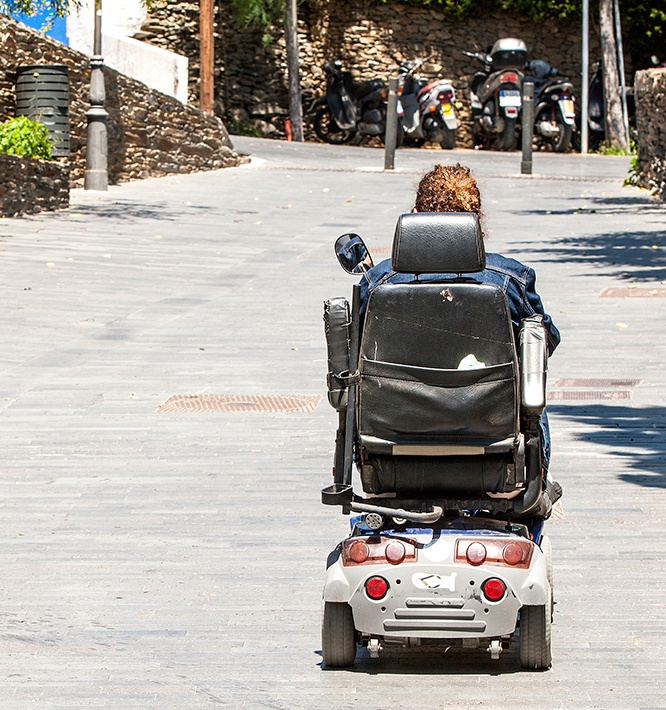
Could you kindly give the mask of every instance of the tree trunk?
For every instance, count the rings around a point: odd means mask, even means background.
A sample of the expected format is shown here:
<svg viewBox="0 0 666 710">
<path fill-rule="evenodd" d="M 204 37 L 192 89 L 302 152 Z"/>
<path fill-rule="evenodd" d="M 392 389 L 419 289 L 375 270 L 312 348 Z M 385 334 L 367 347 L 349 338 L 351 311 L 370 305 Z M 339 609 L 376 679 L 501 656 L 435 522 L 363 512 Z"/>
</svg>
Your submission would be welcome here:
<svg viewBox="0 0 666 710">
<path fill-rule="evenodd" d="M 200 0 L 200 106 L 201 110 L 207 113 L 213 114 L 214 90 L 213 70 L 214 66 L 214 32 L 213 28 L 214 18 L 214 11 L 213 0 Z"/>
<path fill-rule="evenodd" d="M 600 27 L 602 51 L 604 87 L 605 119 L 605 137 L 608 144 L 627 149 L 626 137 L 623 123 L 622 106 L 619 91 L 619 78 L 613 16 L 613 0 L 600 0 Z"/>
<path fill-rule="evenodd" d="M 289 87 L 289 110 L 292 140 L 301 142 L 303 138 L 302 112 L 301 101 L 297 31 L 297 17 L 296 0 L 286 0 L 286 13 L 287 21 L 285 27 L 285 33 Z"/>
</svg>

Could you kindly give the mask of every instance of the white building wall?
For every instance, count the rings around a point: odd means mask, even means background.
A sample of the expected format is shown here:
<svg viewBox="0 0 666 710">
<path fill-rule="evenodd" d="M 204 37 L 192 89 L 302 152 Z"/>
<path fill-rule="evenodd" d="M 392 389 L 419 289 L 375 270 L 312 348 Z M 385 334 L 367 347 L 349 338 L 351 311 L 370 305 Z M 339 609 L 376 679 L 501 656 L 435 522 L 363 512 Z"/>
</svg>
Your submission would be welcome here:
<svg viewBox="0 0 666 710">
<path fill-rule="evenodd" d="M 187 104 L 188 62 L 187 57 L 132 39 L 131 35 L 138 31 L 146 18 L 147 11 L 141 0 L 104 0 L 102 22 L 102 56 L 106 65 L 182 102 Z M 67 18 L 67 34 L 70 47 L 91 57 L 93 53 L 94 21 L 94 2 L 89 0 Z"/>
</svg>

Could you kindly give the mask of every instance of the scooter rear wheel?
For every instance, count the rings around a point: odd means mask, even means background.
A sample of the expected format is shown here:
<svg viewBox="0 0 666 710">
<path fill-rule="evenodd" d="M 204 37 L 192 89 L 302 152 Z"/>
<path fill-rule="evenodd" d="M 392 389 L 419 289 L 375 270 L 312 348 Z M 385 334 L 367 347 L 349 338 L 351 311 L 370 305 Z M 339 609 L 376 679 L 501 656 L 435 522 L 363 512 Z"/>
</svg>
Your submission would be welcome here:
<svg viewBox="0 0 666 710">
<path fill-rule="evenodd" d="M 504 129 L 501 134 L 498 135 L 495 148 L 501 151 L 511 151 L 515 149 L 517 141 L 516 138 L 516 127 L 517 119 L 511 118 L 513 119 L 505 118 L 505 122 Z"/>
<path fill-rule="evenodd" d="M 520 663 L 523 668 L 534 670 L 540 670 L 549 668 L 552 660 L 551 645 L 551 616 L 550 591 L 549 593 L 549 602 L 543 605 L 523 606 L 520 611 Z"/>
<path fill-rule="evenodd" d="M 446 150 L 450 150 L 454 148 L 455 144 L 455 132 L 447 127 L 444 127 L 444 139 L 440 143 L 441 148 Z"/>
<path fill-rule="evenodd" d="M 327 143 L 338 145 L 346 143 L 352 139 L 356 132 L 355 130 L 344 130 L 339 128 L 332 115 L 328 106 L 326 105 L 319 108 L 314 115 L 313 120 L 313 125 L 315 132 L 320 139 Z"/>
<path fill-rule="evenodd" d="M 322 627 L 322 656 L 325 665 L 330 668 L 340 668 L 350 666 L 354 664 L 357 650 L 356 645 L 356 631 L 354 626 L 352 610 L 348 603 L 325 602 Z"/>
<path fill-rule="evenodd" d="M 571 145 L 573 133 L 573 125 L 566 124 L 558 109 L 556 109 L 555 121 L 559 130 L 558 136 L 551 138 L 551 145 L 554 152 L 563 153 L 567 151 Z"/>
</svg>

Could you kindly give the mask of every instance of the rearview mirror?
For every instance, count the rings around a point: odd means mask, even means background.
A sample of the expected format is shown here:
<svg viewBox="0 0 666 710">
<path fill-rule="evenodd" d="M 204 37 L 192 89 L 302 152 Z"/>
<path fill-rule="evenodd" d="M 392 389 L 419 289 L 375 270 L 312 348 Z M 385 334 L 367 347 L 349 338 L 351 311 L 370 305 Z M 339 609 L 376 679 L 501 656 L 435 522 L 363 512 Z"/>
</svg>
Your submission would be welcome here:
<svg viewBox="0 0 666 710">
<path fill-rule="evenodd" d="M 353 233 L 349 233 L 341 236 L 336 240 L 334 250 L 339 263 L 346 272 L 351 274 L 364 273 L 374 266 L 373 261 L 365 244 L 359 235 Z"/>
</svg>

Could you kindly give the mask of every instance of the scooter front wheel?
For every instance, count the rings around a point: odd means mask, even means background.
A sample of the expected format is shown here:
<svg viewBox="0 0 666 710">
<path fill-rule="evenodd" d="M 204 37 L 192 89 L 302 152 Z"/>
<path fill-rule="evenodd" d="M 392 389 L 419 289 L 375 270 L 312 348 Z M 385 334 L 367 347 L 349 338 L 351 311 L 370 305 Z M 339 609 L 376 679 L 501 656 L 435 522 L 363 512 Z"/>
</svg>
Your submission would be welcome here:
<svg viewBox="0 0 666 710">
<path fill-rule="evenodd" d="M 523 668 L 535 670 L 549 669 L 552 660 L 551 645 L 551 624 L 550 591 L 548 604 L 532 606 L 523 606 L 520 611 L 520 631 L 519 635 L 520 649 L 520 663 Z"/>
<path fill-rule="evenodd" d="M 352 610 L 348 603 L 325 602 L 322 627 L 322 655 L 324 663 L 328 668 L 341 668 L 353 665 L 356 657 L 356 631 L 354 626 Z"/>
<path fill-rule="evenodd" d="M 320 107 L 313 116 L 313 126 L 316 134 L 320 139 L 329 144 L 340 145 L 349 142 L 357 132 L 352 129 L 346 130 L 340 129 L 333 117 L 328 106 L 328 105 Z"/>
</svg>

